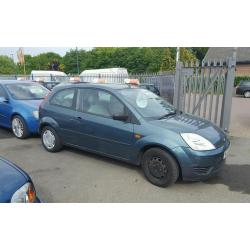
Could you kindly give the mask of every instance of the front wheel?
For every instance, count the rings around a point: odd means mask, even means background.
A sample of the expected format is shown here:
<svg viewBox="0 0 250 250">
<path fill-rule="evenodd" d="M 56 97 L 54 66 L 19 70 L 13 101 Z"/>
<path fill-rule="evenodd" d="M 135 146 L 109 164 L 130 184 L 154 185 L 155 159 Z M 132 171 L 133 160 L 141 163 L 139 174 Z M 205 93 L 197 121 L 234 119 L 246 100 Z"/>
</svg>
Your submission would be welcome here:
<svg viewBox="0 0 250 250">
<path fill-rule="evenodd" d="M 245 93 L 244 91 L 244 97 L 246 98 L 250 98 L 250 91 L 246 91 Z"/>
<path fill-rule="evenodd" d="M 28 137 L 29 135 L 28 127 L 27 126 L 25 121 L 21 116 L 17 115 L 13 117 L 12 122 L 12 131 L 15 136 L 19 139 L 24 139 Z"/>
<path fill-rule="evenodd" d="M 59 137 L 54 129 L 48 126 L 47 126 L 42 129 L 41 136 L 42 143 L 45 149 L 50 152 L 57 152 L 61 150 L 62 146 L 61 142 Z"/>
<path fill-rule="evenodd" d="M 151 148 L 144 153 L 142 161 L 142 167 L 145 177 L 153 184 L 162 187 L 166 187 L 176 182 L 179 176 L 179 168 L 177 163 L 175 159 L 167 152 L 166 151 L 159 148 Z"/>
</svg>

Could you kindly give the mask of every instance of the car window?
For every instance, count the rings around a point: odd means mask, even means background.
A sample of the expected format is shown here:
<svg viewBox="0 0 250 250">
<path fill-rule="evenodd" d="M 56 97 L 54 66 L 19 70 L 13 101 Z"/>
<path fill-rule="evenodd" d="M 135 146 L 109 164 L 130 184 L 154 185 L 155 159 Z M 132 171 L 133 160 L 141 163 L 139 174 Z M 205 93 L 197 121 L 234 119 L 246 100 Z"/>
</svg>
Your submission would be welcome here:
<svg viewBox="0 0 250 250">
<path fill-rule="evenodd" d="M 147 118 L 158 119 L 163 116 L 175 112 L 175 108 L 165 100 L 150 91 L 138 88 L 139 89 L 126 88 L 128 89 L 124 89 L 120 90 L 120 92 L 126 100 L 128 102 L 144 117 Z"/>
<path fill-rule="evenodd" d="M 49 90 L 39 84 L 29 83 L 18 83 L 16 84 L 7 84 L 5 85 L 8 91 L 13 98 L 19 100 L 39 100 L 43 99 L 48 95 L 49 91 Z"/>
<path fill-rule="evenodd" d="M 149 89 L 151 91 L 155 91 L 155 87 L 153 86 L 149 86 L 148 90 Z"/>
<path fill-rule="evenodd" d="M 250 86 L 250 82 L 241 82 L 240 85 L 243 86 Z"/>
<path fill-rule="evenodd" d="M 73 87 L 72 89 L 68 89 L 62 90 L 56 93 L 52 98 L 50 102 L 53 105 L 61 106 L 67 108 L 71 108 L 73 107 L 73 103 L 75 90 Z"/>
<path fill-rule="evenodd" d="M 83 112 L 102 116 L 111 118 L 115 115 L 124 115 L 125 113 L 125 108 L 124 104 L 117 99 L 114 95 L 106 91 L 95 89 L 86 89 L 84 88 L 79 90 L 80 92 L 78 104 L 77 106 L 79 111 Z"/>
<path fill-rule="evenodd" d="M 0 97 L 2 97 L 6 98 L 6 94 L 2 86 L 0 86 Z"/>
</svg>

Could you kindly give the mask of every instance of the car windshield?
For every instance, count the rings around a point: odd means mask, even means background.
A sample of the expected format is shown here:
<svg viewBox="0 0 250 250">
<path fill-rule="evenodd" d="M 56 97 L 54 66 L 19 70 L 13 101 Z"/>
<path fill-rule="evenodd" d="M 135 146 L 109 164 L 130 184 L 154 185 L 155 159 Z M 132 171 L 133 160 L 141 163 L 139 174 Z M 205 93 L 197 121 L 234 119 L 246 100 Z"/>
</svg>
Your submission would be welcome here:
<svg viewBox="0 0 250 250">
<path fill-rule="evenodd" d="M 175 114 L 176 110 L 175 109 L 172 105 L 162 98 L 156 95 L 150 91 L 143 89 L 138 89 L 133 88 L 129 89 L 125 89 L 119 91 L 129 103 L 145 118 L 160 119 L 172 114 Z"/>
<path fill-rule="evenodd" d="M 26 83 L 19 83 L 15 84 L 7 84 L 6 86 L 9 92 L 14 99 L 23 100 L 35 100 L 44 99 L 45 97 L 49 92 L 49 90 L 42 86 L 38 84 Z"/>
</svg>

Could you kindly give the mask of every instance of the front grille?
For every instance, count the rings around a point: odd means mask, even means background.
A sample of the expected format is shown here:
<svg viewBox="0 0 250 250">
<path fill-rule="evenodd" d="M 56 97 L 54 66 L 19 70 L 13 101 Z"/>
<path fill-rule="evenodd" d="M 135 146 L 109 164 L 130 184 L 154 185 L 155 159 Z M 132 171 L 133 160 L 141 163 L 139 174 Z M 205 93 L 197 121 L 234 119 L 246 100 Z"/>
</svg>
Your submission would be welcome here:
<svg viewBox="0 0 250 250">
<path fill-rule="evenodd" d="M 209 173 L 210 167 L 194 167 L 194 172 L 197 174 L 201 175 L 205 175 Z"/>
</svg>

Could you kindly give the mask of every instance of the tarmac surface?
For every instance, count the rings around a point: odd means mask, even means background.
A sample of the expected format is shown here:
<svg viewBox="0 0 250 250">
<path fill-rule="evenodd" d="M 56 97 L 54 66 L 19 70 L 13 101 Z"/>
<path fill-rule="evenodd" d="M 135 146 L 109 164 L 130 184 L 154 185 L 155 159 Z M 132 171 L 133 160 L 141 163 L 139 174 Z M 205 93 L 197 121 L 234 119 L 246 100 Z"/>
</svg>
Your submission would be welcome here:
<svg viewBox="0 0 250 250">
<path fill-rule="evenodd" d="M 204 182 L 187 182 L 179 181 L 174 185 L 168 188 L 160 188 L 149 183 L 144 177 L 140 168 L 114 160 L 74 149 L 66 148 L 62 151 L 58 153 L 49 153 L 45 151 L 38 137 L 22 140 L 15 139 L 8 130 L 0 129 L 0 155 L 12 161 L 24 169 L 32 178 L 37 189 L 37 193 L 43 202 L 250 202 L 250 139 L 233 137 L 231 140 L 231 148 L 224 168 L 219 176 Z"/>
<path fill-rule="evenodd" d="M 231 146 L 225 166 L 220 175 L 204 182 L 187 182 L 179 181 L 174 185 L 168 188 L 160 188 L 149 183 L 144 177 L 140 168 L 114 160 L 78 150 L 67 148 L 58 153 L 48 153 L 42 146 L 40 138 L 36 137 L 30 138 L 26 140 L 19 140 L 13 137 L 12 133 L 8 130 L 0 128 L 0 155 L 12 161 L 24 169 L 32 178 L 35 184 L 39 196 L 43 202 L 250 202 L 250 98 L 233 97 L 233 101 L 230 130 L 231 138 Z"/>
</svg>

